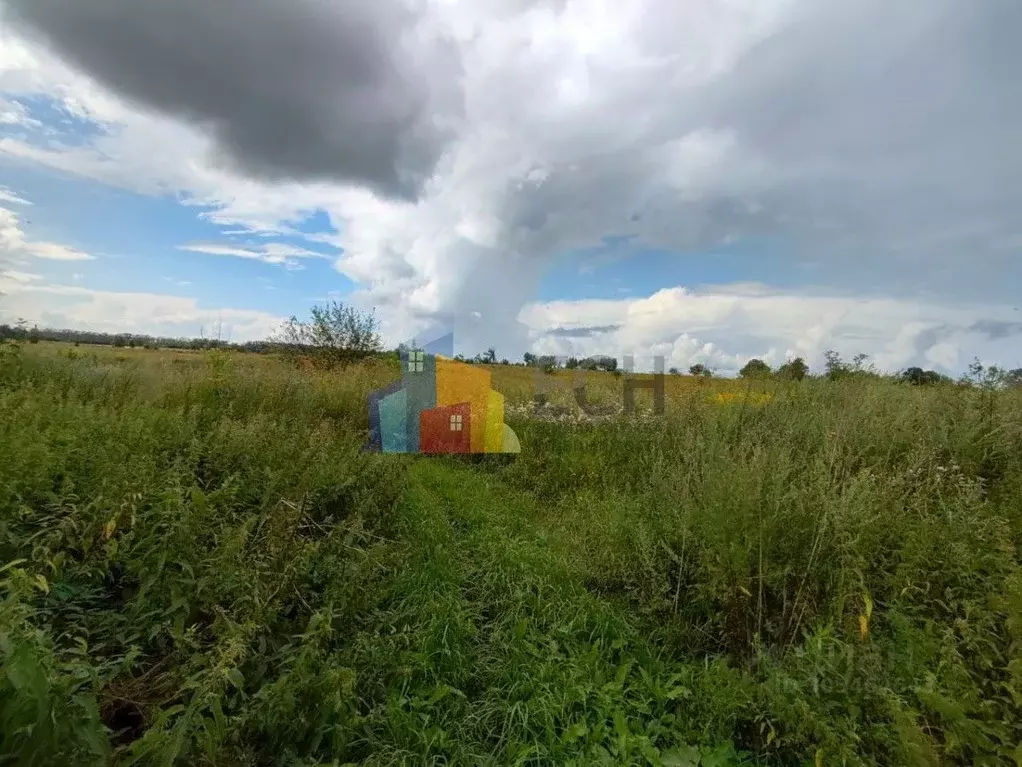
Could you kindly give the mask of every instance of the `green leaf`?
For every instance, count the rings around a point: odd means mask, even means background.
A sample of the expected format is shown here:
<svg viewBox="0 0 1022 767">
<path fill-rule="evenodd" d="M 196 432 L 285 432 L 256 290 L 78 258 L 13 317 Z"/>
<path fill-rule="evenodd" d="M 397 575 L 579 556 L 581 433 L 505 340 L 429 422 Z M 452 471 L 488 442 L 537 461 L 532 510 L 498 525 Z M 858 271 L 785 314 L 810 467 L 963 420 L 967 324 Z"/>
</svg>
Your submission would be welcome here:
<svg viewBox="0 0 1022 767">
<path fill-rule="evenodd" d="M 242 690 L 244 686 L 244 677 L 238 668 L 233 668 L 228 671 L 226 675 L 228 679 L 237 690 Z"/>
<path fill-rule="evenodd" d="M 515 625 L 514 632 L 517 638 L 522 639 L 526 633 L 527 623 L 527 619 L 523 619 Z"/>
<path fill-rule="evenodd" d="M 621 737 L 627 737 L 630 733 L 626 717 L 624 715 L 620 710 L 616 710 L 613 715 L 614 725 L 615 732 Z"/>
<path fill-rule="evenodd" d="M 711 751 L 704 752 L 700 763 L 701 767 L 726 767 L 739 762 L 738 754 L 730 743 L 716 747 Z"/>
<path fill-rule="evenodd" d="M 44 671 L 40 666 L 33 654 L 29 645 L 21 645 L 7 660 L 4 666 L 4 670 L 14 689 L 28 692 L 37 700 L 42 700 L 46 698 L 48 691 L 48 686 Z"/>
<path fill-rule="evenodd" d="M 562 736 L 562 741 L 565 743 L 570 743 L 586 736 L 589 732 L 588 724 L 584 721 L 576 722 L 566 729 Z"/>
<path fill-rule="evenodd" d="M 700 762 L 700 754 L 699 749 L 693 746 L 686 745 L 672 749 L 661 754 L 661 763 L 667 767 L 697 767 Z"/>
<path fill-rule="evenodd" d="M 687 688 L 678 686 L 670 689 L 666 694 L 666 698 L 669 700 L 674 700 L 680 697 L 688 698 L 690 694 L 690 690 Z"/>
<path fill-rule="evenodd" d="M 198 511 L 203 512 L 207 511 L 207 507 L 206 496 L 200 488 L 194 485 L 191 489 L 191 498 L 192 504 L 196 507 Z"/>
<path fill-rule="evenodd" d="M 48 582 L 44 575 L 40 574 L 36 574 L 34 580 L 37 587 L 43 592 L 48 594 L 50 590 L 50 587 Z"/>
<path fill-rule="evenodd" d="M 623 684 L 629 672 L 634 664 L 634 660 L 629 660 L 620 666 L 617 671 L 615 679 L 616 682 L 619 686 Z"/>
</svg>

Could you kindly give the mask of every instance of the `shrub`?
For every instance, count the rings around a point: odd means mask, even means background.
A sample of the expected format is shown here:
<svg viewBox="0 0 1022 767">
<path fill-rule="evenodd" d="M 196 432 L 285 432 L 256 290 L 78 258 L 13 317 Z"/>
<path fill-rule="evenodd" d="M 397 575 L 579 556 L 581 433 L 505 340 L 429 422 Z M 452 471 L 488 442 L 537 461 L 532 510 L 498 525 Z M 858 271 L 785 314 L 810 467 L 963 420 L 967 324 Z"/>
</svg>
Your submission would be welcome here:
<svg viewBox="0 0 1022 767">
<path fill-rule="evenodd" d="M 778 368 L 776 374 L 779 378 L 797 381 L 802 381 L 808 373 L 809 368 L 802 357 L 798 357 L 785 363 Z"/>
<path fill-rule="evenodd" d="M 286 357 L 293 361 L 304 356 L 312 360 L 318 367 L 331 368 L 350 365 L 382 351 L 382 342 L 378 331 L 379 323 L 374 313 L 366 313 L 353 306 L 334 301 L 327 304 L 314 306 L 310 311 L 311 317 L 308 321 L 300 321 L 294 316 L 285 322 L 273 341 L 279 345 Z"/>
<path fill-rule="evenodd" d="M 924 370 L 918 367 L 910 367 L 900 373 L 898 377 L 901 381 L 915 385 L 931 385 L 947 381 L 950 379 L 932 370 Z"/>
<path fill-rule="evenodd" d="M 769 365 L 760 359 L 755 358 L 748 361 L 740 370 L 739 375 L 744 378 L 761 378 L 769 375 L 771 371 Z"/>
</svg>

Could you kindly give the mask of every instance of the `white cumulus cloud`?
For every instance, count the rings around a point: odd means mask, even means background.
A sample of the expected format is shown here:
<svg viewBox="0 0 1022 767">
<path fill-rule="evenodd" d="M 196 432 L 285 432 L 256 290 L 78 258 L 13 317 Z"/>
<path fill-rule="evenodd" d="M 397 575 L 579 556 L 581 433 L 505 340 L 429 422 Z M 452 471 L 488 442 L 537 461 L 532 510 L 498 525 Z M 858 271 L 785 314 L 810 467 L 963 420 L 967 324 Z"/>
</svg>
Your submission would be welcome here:
<svg viewBox="0 0 1022 767">
<path fill-rule="evenodd" d="M 41 326 L 59 328 L 83 328 L 99 332 L 147 334 L 170 337 L 197 337 L 203 332 L 208 338 L 219 327 L 223 338 L 238 342 L 263 339 L 278 330 L 283 319 L 271 313 L 237 308 L 204 307 L 194 298 L 154 293 L 92 290 L 83 287 L 41 283 L 38 279 L 23 279 L 8 272 L 0 275 L 0 321 L 13 322 L 22 319 Z"/>
<path fill-rule="evenodd" d="M 531 345 L 538 353 L 582 357 L 603 354 L 633 354 L 638 369 L 652 370 L 654 355 L 664 356 L 666 366 L 684 369 L 699 362 L 726 374 L 737 372 L 750 358 L 761 358 L 773 367 L 795 357 L 803 357 L 812 368 L 822 369 L 825 352 L 832 349 L 848 359 L 860 353 L 868 354 L 880 369 L 895 370 L 914 365 L 937 368 L 948 374 L 960 373 L 975 355 L 990 364 L 1002 358 L 1022 360 L 1022 314 L 1013 306 L 966 303 L 955 305 L 900 298 L 857 298 L 839 294 L 782 292 L 745 284 L 689 290 L 679 286 L 637 299 L 563 301 L 529 304 L 518 317 L 529 328 Z"/>
<path fill-rule="evenodd" d="M 187 251 L 211 255 L 228 256 L 260 261 L 265 263 L 280 265 L 291 269 L 302 268 L 297 259 L 318 258 L 324 258 L 323 254 L 295 246 L 273 242 L 260 245 L 247 247 L 235 245 L 216 243 L 200 243 L 182 244 L 179 249 Z"/>
<path fill-rule="evenodd" d="M 62 244 L 32 239 L 26 236 L 21 226 L 18 215 L 6 208 L 0 207 L 0 269 L 7 263 L 13 265 L 23 264 L 29 259 L 37 259 L 61 261 L 78 261 L 93 260 L 94 256 Z"/>
</svg>

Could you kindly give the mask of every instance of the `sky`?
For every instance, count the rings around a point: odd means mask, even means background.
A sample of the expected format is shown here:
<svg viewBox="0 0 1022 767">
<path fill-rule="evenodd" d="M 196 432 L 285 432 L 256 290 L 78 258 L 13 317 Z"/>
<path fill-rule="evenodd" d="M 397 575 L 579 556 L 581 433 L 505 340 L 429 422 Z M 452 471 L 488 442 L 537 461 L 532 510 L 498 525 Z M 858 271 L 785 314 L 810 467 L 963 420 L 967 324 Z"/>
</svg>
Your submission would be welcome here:
<svg viewBox="0 0 1022 767">
<path fill-rule="evenodd" d="M 649 369 L 656 354 L 682 370 L 697 362 L 730 376 L 754 356 L 776 366 L 798 355 L 818 370 L 830 348 L 848 358 L 864 352 L 884 371 L 916 365 L 958 375 L 973 360 L 1022 368 L 1022 91 L 1015 80 L 1022 69 L 1022 5 L 1015 0 L 892 2 L 874 0 L 244 0 L 0 0 L 0 321 L 187 337 L 267 338 L 285 318 L 325 301 L 340 300 L 376 313 L 388 347 L 432 329 L 454 330 L 456 351 L 471 356 L 492 346 L 501 359 L 525 354 L 634 356 L 638 369 Z"/>
</svg>

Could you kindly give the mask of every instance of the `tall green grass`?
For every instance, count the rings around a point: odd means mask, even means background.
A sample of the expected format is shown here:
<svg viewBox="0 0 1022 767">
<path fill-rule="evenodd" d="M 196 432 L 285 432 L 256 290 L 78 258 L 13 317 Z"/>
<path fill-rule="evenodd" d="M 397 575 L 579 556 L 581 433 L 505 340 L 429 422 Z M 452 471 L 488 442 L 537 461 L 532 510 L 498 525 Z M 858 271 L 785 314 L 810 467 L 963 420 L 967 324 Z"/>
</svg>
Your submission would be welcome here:
<svg viewBox="0 0 1022 767">
<path fill-rule="evenodd" d="M 844 383 L 816 382 L 779 389 L 770 407 L 714 406 L 693 399 L 677 417 L 655 423 L 565 427 L 543 423 L 516 423 L 523 445 L 529 445 L 505 478 L 544 499 L 544 527 L 554 531 L 562 552 L 593 590 L 624 603 L 644 617 L 655 642 L 683 662 L 722 657 L 755 684 L 756 716 L 734 737 L 760 754 L 808 755 L 814 746 L 850 762 L 1010 764 L 1022 758 L 1022 594 L 1022 400 L 1018 393 L 944 387 L 926 389 L 865 380 Z"/>
<path fill-rule="evenodd" d="M 297 746 L 321 736 L 346 709 L 332 680 L 350 673 L 319 660 L 324 629 L 336 644 L 351 631 L 386 568 L 387 519 L 402 491 L 402 467 L 362 452 L 354 423 L 361 419 L 361 380 L 347 389 L 288 374 L 260 375 L 233 367 L 233 358 L 212 354 L 193 367 L 85 355 L 81 357 L 25 357 L 8 365 L 0 382 L 0 557 L 5 569 L 0 624 L 3 663 L 0 690 L 0 761 L 16 763 L 73 763 L 102 758 L 118 745 L 122 757 L 220 761 L 219 755 L 285 739 Z M 289 686 L 295 673 L 304 681 L 297 700 Z M 283 722 L 269 714 L 290 711 Z"/>
<path fill-rule="evenodd" d="M 1022 760 L 1022 403 L 1019 393 L 950 386 L 912 387 L 865 379 L 777 386 L 768 405 L 707 402 L 705 387 L 675 392 L 666 417 L 573 425 L 514 419 L 523 452 L 511 465 L 364 454 L 367 392 L 397 377 L 397 367 L 379 362 L 334 374 L 296 372 L 267 358 L 226 353 L 118 353 L 42 344 L 0 356 L 0 764 L 526 764 L 1017 764 Z"/>
</svg>

